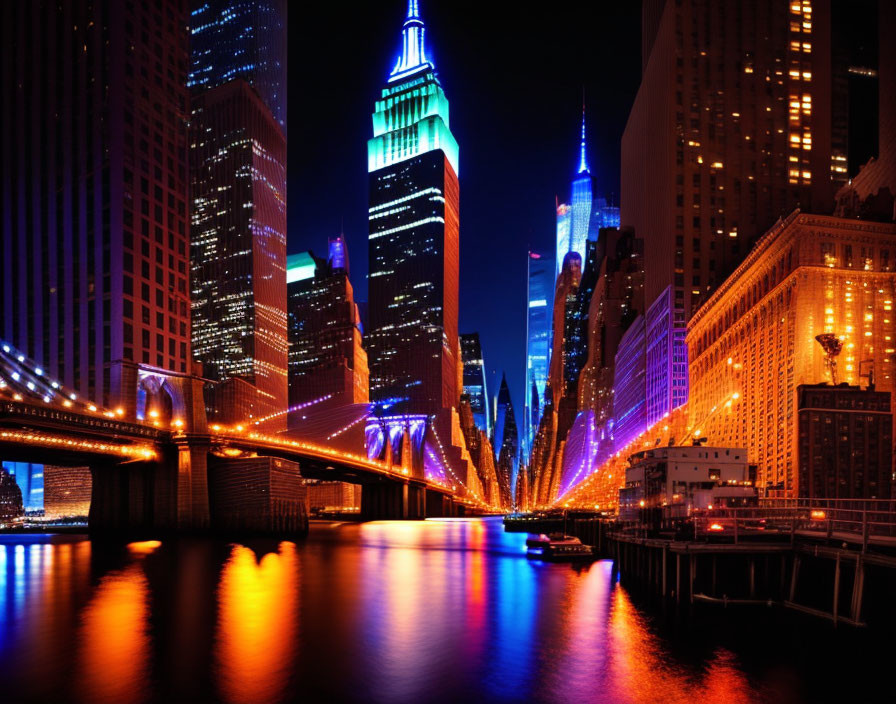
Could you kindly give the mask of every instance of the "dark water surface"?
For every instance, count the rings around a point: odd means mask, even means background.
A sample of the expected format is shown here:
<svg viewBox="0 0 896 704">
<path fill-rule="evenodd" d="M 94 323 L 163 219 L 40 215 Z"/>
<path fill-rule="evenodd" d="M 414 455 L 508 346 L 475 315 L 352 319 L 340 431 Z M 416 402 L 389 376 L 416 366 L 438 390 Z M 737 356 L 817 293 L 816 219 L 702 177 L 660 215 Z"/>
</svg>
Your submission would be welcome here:
<svg viewBox="0 0 896 704">
<path fill-rule="evenodd" d="M 584 568 L 528 562 L 524 555 L 525 535 L 504 533 L 499 521 L 490 519 L 315 525 L 306 543 L 252 541 L 244 544 L 197 540 L 98 545 L 76 536 L 0 536 L 0 701 L 167 702 L 192 701 L 261 702 L 289 701 L 450 702 L 734 702 L 895 701 L 890 655 L 871 645 L 872 637 L 774 611 L 705 610 L 678 618 L 639 604 L 618 582 L 608 560 Z"/>
</svg>

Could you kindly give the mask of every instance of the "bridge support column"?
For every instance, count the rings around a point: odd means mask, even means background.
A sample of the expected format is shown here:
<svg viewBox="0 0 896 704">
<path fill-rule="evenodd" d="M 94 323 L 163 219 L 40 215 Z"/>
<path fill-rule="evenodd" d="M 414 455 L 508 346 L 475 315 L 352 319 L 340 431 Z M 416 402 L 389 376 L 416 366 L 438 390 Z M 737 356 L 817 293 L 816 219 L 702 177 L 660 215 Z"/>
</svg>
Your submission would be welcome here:
<svg viewBox="0 0 896 704">
<path fill-rule="evenodd" d="M 425 490 L 426 497 L 425 502 L 425 517 L 451 517 L 457 515 L 457 506 L 451 497 L 441 492 L 430 490 Z"/>
<path fill-rule="evenodd" d="M 161 527 L 159 523 L 164 515 L 164 507 L 159 507 L 156 494 L 159 487 L 163 486 L 164 480 L 159 474 L 161 467 L 157 462 L 136 462 L 121 464 L 110 462 L 99 462 L 91 465 L 92 491 L 89 518 L 89 528 L 92 533 L 104 533 L 112 535 L 148 534 Z"/>
<path fill-rule="evenodd" d="M 210 517 L 207 468 L 209 447 L 208 442 L 198 442 L 191 439 L 178 443 L 177 464 L 177 525 L 179 529 L 208 529 L 210 524 Z"/>
<path fill-rule="evenodd" d="M 412 485 L 407 485 L 408 491 L 408 495 L 407 518 L 417 520 L 424 519 L 426 516 L 425 496 L 426 492 L 425 488 L 418 485 Z"/>
<path fill-rule="evenodd" d="M 409 518 L 409 487 L 407 483 L 389 482 L 366 484 L 362 486 L 361 510 L 362 520 L 397 520 Z"/>
</svg>

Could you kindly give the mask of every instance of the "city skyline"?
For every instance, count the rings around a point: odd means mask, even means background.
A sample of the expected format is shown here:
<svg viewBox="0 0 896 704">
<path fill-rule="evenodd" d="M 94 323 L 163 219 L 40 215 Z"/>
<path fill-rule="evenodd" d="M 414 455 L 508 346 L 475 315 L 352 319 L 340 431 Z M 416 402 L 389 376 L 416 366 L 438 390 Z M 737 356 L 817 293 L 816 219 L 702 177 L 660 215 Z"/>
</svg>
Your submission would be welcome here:
<svg viewBox="0 0 896 704">
<path fill-rule="evenodd" d="M 896 616 L 896 411 L 896 0 L 662 0 L 518 6 L 465 0 L 400 0 L 332 5 L 271 0 L 4 0 L 0 5 L 0 690 L 9 701 L 445 702 L 647 704 L 896 701 L 888 660 Z"/>
<path fill-rule="evenodd" d="M 468 3 L 447 3 L 423 0 L 418 6 L 426 27 L 427 50 L 452 105 L 451 126 L 461 150 L 460 300 L 459 333 L 480 332 L 491 395 L 496 395 L 502 374 L 506 374 L 515 408 L 524 409 L 526 307 L 528 249 L 554 254 L 554 198 L 566 201 L 580 158 L 583 85 L 587 106 L 588 162 L 595 182 L 594 197 L 612 197 L 618 206 L 619 141 L 637 83 L 639 49 L 620 41 L 594 43 L 585 27 L 577 27 L 572 18 L 585 7 L 576 3 L 560 11 L 543 8 L 509 21 L 500 8 Z M 345 26 L 345 44 L 358 43 L 367 59 L 362 67 L 355 58 L 336 56 L 326 72 L 310 72 L 305 94 L 328 106 L 326 111 L 292 111 L 293 134 L 330 134 L 339 139 L 327 148 L 293 138 L 291 163 L 302 165 L 290 171 L 289 253 L 314 248 L 315 241 L 343 232 L 354 255 L 352 279 L 357 299 L 367 301 L 367 184 L 362 171 L 370 132 L 369 112 L 385 74 L 392 70 L 401 48 L 397 38 L 408 5 L 400 0 L 372 7 L 353 8 L 357 21 Z M 326 47 L 324 38 L 308 30 L 331 21 L 321 8 L 309 8 L 304 23 L 293 25 L 302 41 L 290 42 L 291 66 L 304 66 Z M 565 20 L 576 40 L 550 36 L 534 57 L 523 51 L 513 36 L 535 31 L 541 22 Z M 636 33 L 639 23 L 640 7 L 606 7 L 606 21 Z M 484 63 L 513 60 L 519 65 L 499 82 L 488 78 L 475 54 Z M 595 76 L 592 68 L 609 61 L 616 63 L 620 52 L 629 57 L 631 66 L 618 75 Z M 497 261 L 501 264 L 503 285 L 497 288 L 489 283 Z M 500 161 L 497 156 L 516 143 L 517 153 Z M 350 89 L 332 95 L 333 80 Z M 458 51 L 458 43 L 475 46 L 475 52 Z M 539 167 L 530 173 L 523 170 L 526 162 Z M 338 128 L 329 116 L 339 110 Z M 519 119 L 508 119 L 506 104 Z M 489 125 L 483 132 L 477 128 L 481 119 Z M 619 98 L 610 102 L 605 98 L 611 91 Z M 562 66 L 582 66 L 571 72 Z"/>
</svg>

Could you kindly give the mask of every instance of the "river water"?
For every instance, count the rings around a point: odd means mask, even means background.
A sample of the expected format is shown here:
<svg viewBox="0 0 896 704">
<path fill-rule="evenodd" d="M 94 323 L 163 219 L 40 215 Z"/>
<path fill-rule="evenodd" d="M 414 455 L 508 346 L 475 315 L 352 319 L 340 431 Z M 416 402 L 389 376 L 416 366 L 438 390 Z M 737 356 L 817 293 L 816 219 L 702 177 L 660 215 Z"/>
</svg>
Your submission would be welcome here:
<svg viewBox="0 0 896 704">
<path fill-rule="evenodd" d="M 674 615 L 641 603 L 621 585 L 608 560 L 580 568 L 531 562 L 525 558 L 525 535 L 504 533 L 497 519 L 419 521 L 315 524 L 307 541 L 230 543 L 207 540 L 153 541 L 114 546 L 95 544 L 80 536 L 0 536 L 0 702 L 65 701 L 102 702 L 181 701 L 272 702 L 630 702 L 634 703 L 896 701 L 889 671 L 875 660 L 893 661 L 868 645 L 869 637 L 777 611 L 721 611 L 711 607 L 699 613 Z"/>
</svg>

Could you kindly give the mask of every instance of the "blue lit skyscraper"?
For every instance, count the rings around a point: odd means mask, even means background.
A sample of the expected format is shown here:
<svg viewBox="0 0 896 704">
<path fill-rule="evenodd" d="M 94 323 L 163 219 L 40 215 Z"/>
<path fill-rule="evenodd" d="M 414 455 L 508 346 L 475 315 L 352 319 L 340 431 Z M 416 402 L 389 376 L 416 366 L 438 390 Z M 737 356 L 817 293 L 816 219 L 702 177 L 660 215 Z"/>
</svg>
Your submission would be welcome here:
<svg viewBox="0 0 896 704">
<path fill-rule="evenodd" d="M 571 198 L 570 250 L 579 254 L 584 262 L 586 254 L 586 242 L 588 238 L 592 208 L 592 180 L 590 171 L 588 167 L 586 152 L 585 112 L 583 104 L 579 161 L 576 175 L 572 183 Z"/>
<path fill-rule="evenodd" d="M 537 430 L 544 403 L 549 361 L 553 304 L 554 274 L 554 263 L 552 259 L 531 251 L 528 254 L 528 294 L 527 309 L 526 366 L 522 447 L 524 459 L 528 459 L 532 441 Z"/>
<path fill-rule="evenodd" d="M 401 404 L 404 409 L 427 414 L 455 407 L 459 401 L 458 374 L 460 355 L 458 336 L 459 258 L 459 216 L 458 145 L 449 128 L 449 105 L 433 66 L 425 54 L 424 29 L 416 0 L 410 0 L 402 32 L 402 51 L 375 106 L 372 137 L 368 143 L 369 201 L 369 326 L 367 338 L 370 369 L 370 399 L 384 405 Z"/>
<path fill-rule="evenodd" d="M 583 104 L 581 132 L 577 167 L 575 176 L 571 185 L 571 205 L 557 203 L 556 275 L 560 273 L 563 261 L 567 253 L 576 252 L 584 262 L 586 252 L 586 243 L 589 238 L 596 239 L 597 232 L 594 228 L 595 224 L 592 211 L 593 200 L 592 191 L 592 179 L 587 159 L 585 113 Z"/>
<path fill-rule="evenodd" d="M 191 44 L 191 64 L 187 85 L 194 91 L 213 87 L 240 77 L 252 86 L 269 109 L 285 135 L 287 130 L 287 47 L 286 43 L 287 11 L 287 0 L 192 0 L 190 24 Z"/>
<path fill-rule="evenodd" d="M 24 511 L 40 511 L 44 509 L 44 466 L 40 464 L 35 464 L 24 462 L 18 462 L 4 461 L 1 468 L 6 471 L 8 475 L 14 478 L 21 492 Z"/>
<path fill-rule="evenodd" d="M 591 225 L 591 230 L 589 233 L 589 239 L 597 240 L 600 229 L 609 227 L 620 228 L 620 212 L 619 207 L 609 204 L 606 198 L 599 197 L 594 200 L 592 212 Z"/>
</svg>

